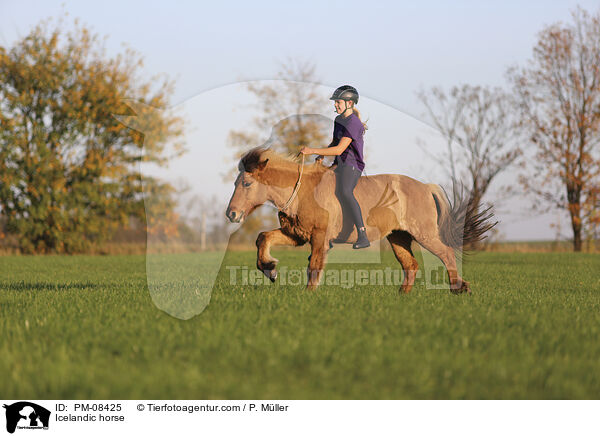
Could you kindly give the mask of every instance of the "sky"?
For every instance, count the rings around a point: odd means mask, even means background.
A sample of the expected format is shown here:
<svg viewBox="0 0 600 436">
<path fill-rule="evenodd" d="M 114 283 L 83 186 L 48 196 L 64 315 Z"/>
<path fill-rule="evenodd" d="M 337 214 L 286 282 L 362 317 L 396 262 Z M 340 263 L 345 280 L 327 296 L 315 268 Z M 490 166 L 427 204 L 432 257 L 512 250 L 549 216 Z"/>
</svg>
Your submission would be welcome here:
<svg viewBox="0 0 600 436">
<path fill-rule="evenodd" d="M 443 172 L 433 164 L 416 144 L 416 138 L 430 137 L 433 150 L 438 146 L 415 91 L 436 86 L 449 87 L 466 83 L 473 85 L 506 86 L 505 73 L 510 65 L 524 65 L 531 56 L 537 33 L 546 25 L 560 21 L 569 23 L 571 11 L 578 5 L 592 12 L 598 11 L 599 1 L 480 1 L 360 2 L 356 1 L 304 2 L 255 1 L 251 2 L 136 2 L 0 1 L 0 44 L 10 46 L 42 19 L 67 13 L 107 38 L 105 43 L 109 55 L 123 52 L 123 44 L 138 51 L 145 59 L 144 72 L 148 77 L 164 72 L 176 82 L 172 105 L 181 109 L 192 126 L 187 137 L 190 153 L 180 162 L 174 162 L 165 177 L 184 177 L 191 183 L 211 186 L 226 203 L 233 187 L 216 179 L 233 164 L 226 159 L 225 138 L 229 129 L 245 127 L 255 113 L 249 103 L 252 99 L 240 81 L 266 81 L 276 78 L 280 62 L 288 58 L 308 60 L 316 65 L 320 93 L 326 101 L 330 92 L 341 84 L 353 84 L 361 94 L 360 109 L 369 119 L 370 128 L 365 140 L 368 173 L 391 172 L 406 174 L 427 182 L 443 183 Z M 565 225 L 567 218 L 559 214 L 533 215 L 528 212 L 529 200 L 524 197 L 498 203 L 496 212 L 502 237 L 509 240 L 554 239 L 556 231 L 548 226 L 559 218 Z M 495 195 L 500 186 L 516 179 L 515 171 L 501 175 L 485 200 L 496 203 Z M 564 225 L 563 236 L 571 236 L 568 227 Z M 323 116 L 334 117 L 333 111 Z"/>
</svg>

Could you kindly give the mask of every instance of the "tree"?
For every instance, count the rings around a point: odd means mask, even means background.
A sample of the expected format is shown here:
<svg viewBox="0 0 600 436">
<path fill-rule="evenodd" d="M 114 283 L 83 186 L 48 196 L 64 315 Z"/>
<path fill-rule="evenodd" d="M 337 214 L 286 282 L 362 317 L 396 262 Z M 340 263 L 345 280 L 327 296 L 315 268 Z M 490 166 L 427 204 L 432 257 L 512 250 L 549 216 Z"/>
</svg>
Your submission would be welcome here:
<svg viewBox="0 0 600 436">
<path fill-rule="evenodd" d="M 327 145 L 331 130 L 331 120 L 325 126 L 323 116 L 311 116 L 319 113 L 326 109 L 327 103 L 317 91 L 318 86 L 315 71 L 315 65 L 307 62 L 289 60 L 285 63 L 280 63 L 280 70 L 277 74 L 278 80 L 261 82 L 249 82 L 247 88 L 257 99 L 256 107 L 258 114 L 253 121 L 253 128 L 244 130 L 231 130 L 228 140 L 230 146 L 237 150 L 236 160 L 253 146 L 262 145 L 267 135 L 271 135 L 272 148 L 282 152 L 297 153 L 303 145 L 323 146 Z"/>
<path fill-rule="evenodd" d="M 68 33 L 62 31 L 60 22 L 53 27 L 44 21 L 11 48 L 0 47 L 0 212 L 6 219 L 6 231 L 16 236 L 23 252 L 78 252 L 104 240 L 120 225 L 124 225 L 131 215 L 143 218 L 142 182 L 137 167 L 142 162 L 166 163 L 170 158 L 165 151 L 167 142 L 178 139 L 183 123 L 178 117 L 159 111 L 136 114 L 145 118 L 146 139 L 139 131 L 130 130 L 115 118 L 114 114 L 131 114 L 131 109 L 122 101 L 126 97 L 153 107 L 165 107 L 173 87 L 169 81 L 142 80 L 138 75 L 143 59 L 131 50 L 109 59 L 97 36 L 78 24 Z M 143 182 L 164 197 L 169 188 L 157 180 L 149 179 Z M 173 145 L 174 154 L 183 153 L 182 145 L 175 141 Z"/>
<path fill-rule="evenodd" d="M 568 211 L 570 217 L 574 251 L 582 251 L 582 235 L 598 224 L 598 190 L 600 186 L 600 12 L 593 16 L 579 7 L 572 13 L 573 23 L 565 25 L 561 23 L 546 26 L 539 35 L 527 68 L 512 67 L 507 72 L 518 98 L 523 126 L 527 129 L 534 156 L 529 162 L 532 175 L 521 174 L 520 181 L 524 188 L 535 195 L 545 209 L 557 208 Z"/>
<path fill-rule="evenodd" d="M 515 140 L 519 132 L 514 127 L 513 106 L 508 95 L 498 88 L 493 89 L 477 86 L 463 85 L 459 87 L 454 86 L 447 95 L 442 89 L 435 87 L 428 93 L 421 91 L 416 94 L 427 109 L 427 115 L 446 141 L 447 150 L 439 156 L 432 156 L 449 174 L 453 180 L 463 180 L 470 190 L 472 208 L 479 211 L 481 206 L 482 199 L 495 177 L 514 163 L 520 153 Z"/>
<path fill-rule="evenodd" d="M 182 213 L 182 218 L 181 223 L 185 224 L 185 234 L 182 232 L 182 240 L 196 244 L 201 251 L 218 248 L 222 246 L 226 246 L 229 236 L 226 220 L 223 219 L 223 212 L 226 208 L 226 203 L 215 195 L 207 196 L 203 194 L 194 194 L 187 197 L 180 202 Z"/>
</svg>

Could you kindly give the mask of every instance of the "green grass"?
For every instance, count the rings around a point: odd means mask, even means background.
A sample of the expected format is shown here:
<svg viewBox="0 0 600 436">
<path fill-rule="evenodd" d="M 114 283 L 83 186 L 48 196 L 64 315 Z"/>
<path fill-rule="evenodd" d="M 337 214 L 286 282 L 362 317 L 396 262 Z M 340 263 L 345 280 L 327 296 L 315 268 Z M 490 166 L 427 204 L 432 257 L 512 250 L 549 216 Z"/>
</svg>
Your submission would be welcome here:
<svg viewBox="0 0 600 436">
<path fill-rule="evenodd" d="M 345 289 L 338 286 L 322 286 L 316 293 L 305 292 L 302 285 L 229 286 L 229 273 L 223 269 L 205 312 L 186 321 L 174 318 L 155 308 L 146 285 L 144 256 L 3 257 L 0 284 L 0 397 L 41 399 L 176 398 L 217 399 L 376 399 L 493 398 L 534 399 L 567 398 L 588 399 L 600 396 L 600 255 L 561 253 L 480 253 L 469 259 L 463 271 L 473 290 L 473 296 L 453 296 L 446 290 L 428 290 L 421 280 L 409 296 L 398 296 L 396 286 L 364 286 Z M 281 261 L 280 266 L 305 267 L 307 252 L 282 251 L 274 253 Z M 255 253 L 229 253 L 226 263 L 254 267 Z M 383 266 L 398 267 L 392 253 L 386 252 Z M 185 264 L 191 255 L 173 255 L 173 260 Z M 354 265 L 358 268 L 379 268 L 383 265 Z"/>
</svg>

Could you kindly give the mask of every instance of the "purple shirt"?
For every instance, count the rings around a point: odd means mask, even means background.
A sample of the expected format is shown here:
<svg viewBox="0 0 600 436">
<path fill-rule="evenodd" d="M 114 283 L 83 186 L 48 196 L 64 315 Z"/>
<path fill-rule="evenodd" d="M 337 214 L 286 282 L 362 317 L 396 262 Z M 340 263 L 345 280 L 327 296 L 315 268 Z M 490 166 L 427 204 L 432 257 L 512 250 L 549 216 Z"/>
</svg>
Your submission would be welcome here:
<svg viewBox="0 0 600 436">
<path fill-rule="evenodd" d="M 331 146 L 337 146 L 342 137 L 350 137 L 352 141 L 342 154 L 336 157 L 334 163 L 340 165 L 340 160 L 345 164 L 351 165 L 358 169 L 362 172 L 365 166 L 363 154 L 363 139 L 364 127 L 357 115 L 354 113 L 345 118 L 340 114 L 335 118 L 333 136 L 334 141 Z"/>
</svg>

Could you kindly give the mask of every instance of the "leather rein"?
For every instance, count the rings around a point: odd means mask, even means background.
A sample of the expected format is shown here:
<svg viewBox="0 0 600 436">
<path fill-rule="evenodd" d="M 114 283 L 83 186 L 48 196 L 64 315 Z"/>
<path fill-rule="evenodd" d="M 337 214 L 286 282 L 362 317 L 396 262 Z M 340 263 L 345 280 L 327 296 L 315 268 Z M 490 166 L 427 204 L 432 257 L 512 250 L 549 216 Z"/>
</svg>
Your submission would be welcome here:
<svg viewBox="0 0 600 436">
<path fill-rule="evenodd" d="M 301 185 L 301 178 L 302 178 L 305 159 L 305 155 L 303 153 L 302 155 L 302 163 L 299 170 L 299 176 L 298 178 L 291 196 L 283 206 L 280 211 L 284 212 L 289 207 L 297 195 L 298 192 Z"/>
</svg>

